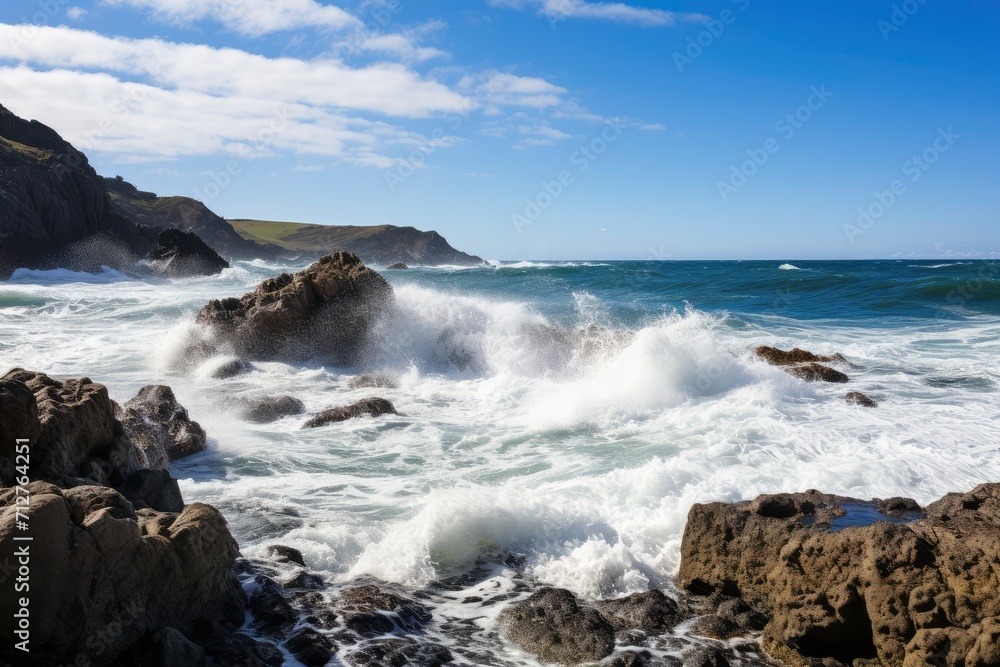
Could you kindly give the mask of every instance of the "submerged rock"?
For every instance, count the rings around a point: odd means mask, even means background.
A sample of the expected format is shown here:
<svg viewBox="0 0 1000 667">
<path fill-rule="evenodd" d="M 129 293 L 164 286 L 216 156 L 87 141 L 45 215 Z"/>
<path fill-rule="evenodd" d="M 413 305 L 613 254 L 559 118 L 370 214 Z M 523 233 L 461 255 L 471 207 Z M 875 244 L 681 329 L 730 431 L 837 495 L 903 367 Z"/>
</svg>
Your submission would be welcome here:
<svg viewBox="0 0 1000 667">
<path fill-rule="evenodd" d="M 270 545 L 267 550 L 268 555 L 278 562 L 287 563 L 294 563 L 305 567 L 305 562 L 301 552 L 294 548 L 282 545 Z"/>
<path fill-rule="evenodd" d="M 340 594 L 340 607 L 345 626 L 349 629 L 363 636 L 376 636 L 394 632 L 397 628 L 405 632 L 415 632 L 420 630 L 430 622 L 432 617 L 428 609 L 419 603 L 391 592 L 387 592 L 373 585 L 365 585 L 344 589 Z"/>
<path fill-rule="evenodd" d="M 318 414 L 305 423 L 303 428 L 316 428 L 329 424 L 363 416 L 377 417 L 387 414 L 398 414 L 391 402 L 383 398 L 367 398 L 348 406 L 336 407 Z"/>
<path fill-rule="evenodd" d="M 632 594 L 623 598 L 602 601 L 597 603 L 597 609 L 614 627 L 616 631 L 631 630 L 640 630 L 649 634 L 662 634 L 672 629 L 681 618 L 677 603 L 658 589 L 645 592 Z"/>
<path fill-rule="evenodd" d="M 848 392 L 846 396 L 846 402 L 852 405 L 856 405 L 864 407 L 878 407 L 878 403 L 860 392 Z"/>
<path fill-rule="evenodd" d="M 774 658 L 787 665 L 873 664 L 904 665 L 940 664 L 973 667 L 996 665 L 997 619 L 1000 615 L 1000 565 L 995 556 L 1000 550 L 1000 484 L 983 484 L 967 494 L 950 494 L 925 509 L 926 517 L 910 521 L 857 508 L 877 507 L 897 515 L 909 512 L 917 505 L 908 499 L 892 499 L 875 504 L 813 492 L 760 497 L 752 502 L 692 506 L 683 538 L 679 584 L 695 594 L 722 592 L 768 610 L 771 619 L 764 628 L 763 646 Z M 863 520 L 850 522 L 852 511 Z"/>
<path fill-rule="evenodd" d="M 310 628 L 303 628 L 291 636 L 285 644 L 286 649 L 302 663 L 308 667 L 320 667 L 327 664 L 331 657 L 335 644 L 322 634 Z"/>
<path fill-rule="evenodd" d="M 572 665 L 600 660 L 612 653 L 615 647 L 615 629 L 598 611 L 580 605 L 572 592 L 563 589 L 542 588 L 523 601 L 514 603 L 502 611 L 498 619 L 502 635 L 522 649 L 537 656 L 540 660 L 565 665 Z"/>
<path fill-rule="evenodd" d="M 207 436 L 201 425 L 190 419 L 187 410 L 180 405 L 170 387 L 161 385 L 152 385 L 141 388 L 136 397 L 123 404 L 120 418 L 127 433 L 138 448 L 147 468 L 168 469 L 170 460 L 179 459 L 204 450 L 207 443 Z"/>
<path fill-rule="evenodd" d="M 177 229 L 166 229 L 159 234 L 157 245 L 146 257 L 155 270 L 172 277 L 182 277 L 217 274 L 230 267 L 229 263 L 195 234 L 181 231 Z"/>
<path fill-rule="evenodd" d="M 212 370 L 210 375 L 214 379 L 227 379 L 240 376 L 249 372 L 254 369 L 252 365 L 240 359 L 232 359 L 222 363 Z"/>
<path fill-rule="evenodd" d="M 239 299 L 231 298 L 209 302 L 198 314 L 196 322 L 211 328 L 220 342 L 232 346 L 241 357 L 262 360 L 280 359 L 293 360 L 319 359 L 333 363 L 352 363 L 361 354 L 369 331 L 394 301 L 391 288 L 382 276 L 367 267 L 352 253 L 338 252 L 324 257 L 305 270 L 294 275 L 285 274 L 265 280 L 253 291 Z"/>
<path fill-rule="evenodd" d="M 803 365 L 787 367 L 787 372 L 794 376 L 809 382 L 817 381 L 821 381 L 833 383 L 845 383 L 849 382 L 849 377 L 845 374 L 830 367 L 815 363 L 811 363 Z"/>
<path fill-rule="evenodd" d="M 371 388 L 389 388 L 394 389 L 399 387 L 397 383 L 391 376 L 384 374 L 366 374 L 357 376 L 351 379 L 348 384 L 348 389 Z"/>
<path fill-rule="evenodd" d="M 822 356 L 797 348 L 787 351 L 767 346 L 760 346 L 753 352 L 772 365 L 787 367 L 787 373 L 806 381 L 822 381 L 836 383 L 848 383 L 849 377 L 845 374 L 822 364 L 824 363 L 846 363 L 846 359 L 841 355 Z"/>
<path fill-rule="evenodd" d="M 450 651 L 441 645 L 408 637 L 402 638 L 393 637 L 362 642 L 357 649 L 347 653 L 345 659 L 348 664 L 357 667 L 400 667 L 406 665 L 425 667 L 437 667 L 452 663 L 454 659 Z"/>
<path fill-rule="evenodd" d="M 242 402 L 241 417 L 247 421 L 254 423 L 270 423 L 287 416 L 299 415 L 305 412 L 305 406 L 302 401 L 291 396 L 285 395 L 277 395 L 246 400 Z"/>
<path fill-rule="evenodd" d="M 405 264 L 401 262 L 396 263 L 392 264 L 385 269 L 387 270 L 407 270 L 409 267 Z"/>
</svg>

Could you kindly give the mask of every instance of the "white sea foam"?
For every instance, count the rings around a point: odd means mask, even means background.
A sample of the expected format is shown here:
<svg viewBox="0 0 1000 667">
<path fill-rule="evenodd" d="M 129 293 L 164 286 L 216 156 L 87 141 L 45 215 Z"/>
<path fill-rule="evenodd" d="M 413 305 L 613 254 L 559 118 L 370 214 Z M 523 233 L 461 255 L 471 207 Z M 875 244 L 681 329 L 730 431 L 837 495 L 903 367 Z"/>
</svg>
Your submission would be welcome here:
<svg viewBox="0 0 1000 667">
<path fill-rule="evenodd" d="M 778 268 L 781 270 L 802 270 L 801 268 L 794 265 L 792 264 L 787 263 L 780 265 Z"/>
</svg>

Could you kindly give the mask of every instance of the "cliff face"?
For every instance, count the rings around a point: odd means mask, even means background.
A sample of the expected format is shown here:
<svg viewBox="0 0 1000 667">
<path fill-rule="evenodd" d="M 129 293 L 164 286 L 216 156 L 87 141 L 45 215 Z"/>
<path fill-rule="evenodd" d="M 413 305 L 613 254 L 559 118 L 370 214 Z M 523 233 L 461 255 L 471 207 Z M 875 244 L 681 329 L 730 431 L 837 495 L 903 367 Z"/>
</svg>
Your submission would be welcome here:
<svg viewBox="0 0 1000 667">
<path fill-rule="evenodd" d="M 85 155 L 74 148 L 50 128 L 36 121 L 25 121 L 0 105 L 0 277 L 4 277 L 17 267 L 37 267 L 53 264 L 81 268 L 115 264 L 115 257 L 127 258 L 148 248 L 150 241 L 141 231 L 112 209 L 103 180 L 90 165 Z M 79 242 L 95 238 L 104 239 L 99 248 L 72 247 Z"/>
<path fill-rule="evenodd" d="M 342 250 L 356 254 L 363 262 L 385 266 L 399 262 L 406 264 L 441 265 L 476 265 L 484 263 L 482 258 L 454 249 L 437 231 L 422 231 L 412 227 L 400 227 L 392 225 L 368 226 L 341 226 L 244 220 L 230 220 L 230 224 L 245 237 L 262 242 L 275 243 L 288 250 L 321 255 Z"/>
<path fill-rule="evenodd" d="M 183 196 L 160 197 L 150 192 L 143 192 L 121 178 L 104 178 L 113 210 L 138 224 L 150 226 L 159 230 L 173 228 L 196 235 L 219 253 L 237 259 L 272 258 L 283 250 L 279 246 L 259 243 L 242 237 L 228 222 L 213 212 L 202 202 Z"/>
</svg>

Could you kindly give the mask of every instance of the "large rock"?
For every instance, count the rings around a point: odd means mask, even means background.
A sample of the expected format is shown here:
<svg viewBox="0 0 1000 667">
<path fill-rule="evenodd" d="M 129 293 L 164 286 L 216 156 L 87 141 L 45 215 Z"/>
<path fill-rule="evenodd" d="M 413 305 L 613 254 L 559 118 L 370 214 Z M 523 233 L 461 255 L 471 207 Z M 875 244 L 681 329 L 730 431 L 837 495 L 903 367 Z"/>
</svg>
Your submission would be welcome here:
<svg viewBox="0 0 1000 667">
<path fill-rule="evenodd" d="M 0 490 L 0 562 L 16 562 L 15 551 L 27 544 L 30 550 L 30 645 L 32 658 L 46 664 L 108 664 L 156 630 L 170 628 L 197 642 L 225 636 L 244 622 L 244 600 L 242 590 L 232 571 L 238 549 L 220 513 L 205 504 L 191 504 L 178 514 L 135 509 L 123 496 L 105 487 L 80 487 L 64 490 L 46 482 L 29 483 L 30 508 L 27 531 L 17 528 L 14 489 Z M 22 665 L 23 654 L 14 650 L 14 623 L 5 623 L 0 630 L 0 658 Z M 18 595 L 0 595 L 0 615 L 10 620 L 17 611 Z M 157 635 L 157 641 L 174 645 L 172 652 L 199 653 L 168 633 Z M 28 543 L 13 538 L 26 535 L 34 539 Z"/>
<path fill-rule="evenodd" d="M 695 594 L 725 593 L 766 609 L 772 616 L 764 631 L 763 646 L 784 665 L 883 665 L 887 667 L 912 667 L 929 664 L 951 667 L 984 667 L 997 665 L 996 643 L 1000 611 L 1000 484 L 985 484 L 966 494 L 950 494 L 925 509 L 926 517 L 906 523 L 893 523 L 917 506 L 912 500 L 900 499 L 871 503 L 814 492 L 765 496 L 748 503 L 694 505 L 690 511 L 683 539 L 679 584 Z"/>
<path fill-rule="evenodd" d="M 350 363 L 357 360 L 363 350 L 368 333 L 379 318 L 392 304 L 392 290 L 382 276 L 363 265 L 355 254 L 338 252 L 324 257 L 307 269 L 294 275 L 285 274 L 264 281 L 253 291 L 238 299 L 234 298 L 212 301 L 198 312 L 197 322 L 213 329 L 217 339 L 230 345 L 242 357 L 264 360 L 271 359 L 299 360 L 314 359 L 335 363 Z"/>
<path fill-rule="evenodd" d="M 822 364 L 831 362 L 842 363 L 847 363 L 845 359 L 840 353 L 828 356 L 819 355 L 797 348 L 787 351 L 767 346 L 759 346 L 753 351 L 756 355 L 772 365 L 787 367 L 786 369 L 789 374 L 809 382 L 818 381 L 837 383 L 845 383 L 849 381 L 849 377 L 843 373 Z"/>
<path fill-rule="evenodd" d="M 570 591 L 553 588 L 542 588 L 523 601 L 515 603 L 503 610 L 499 616 L 499 626 L 503 635 L 520 648 L 535 655 L 542 661 L 566 665 L 597 661 L 611 654 L 615 646 L 615 629 L 598 611 L 581 605 Z"/>
<path fill-rule="evenodd" d="M 387 414 L 398 414 L 391 402 L 386 399 L 374 397 L 361 400 L 351 405 L 332 408 L 316 415 L 304 424 L 302 428 L 317 428 L 332 423 L 340 422 L 363 416 L 377 417 Z"/>
<path fill-rule="evenodd" d="M 122 269 L 133 264 L 137 252 L 144 251 L 151 245 L 151 240 L 143 237 L 139 229 L 113 210 L 103 182 L 83 155 L 50 128 L 38 122 L 21 119 L 0 105 L 0 259 L 0 279 L 5 279 L 15 268 L 55 268 L 59 266 L 81 270 L 97 270 L 102 264 Z"/>
<path fill-rule="evenodd" d="M 159 272 L 172 277 L 181 277 L 207 275 L 215 275 L 230 267 L 229 263 L 195 234 L 173 229 L 166 229 L 159 234 L 157 245 L 146 257 L 152 267 Z"/>
<path fill-rule="evenodd" d="M 142 388 L 137 395 L 122 406 L 120 418 L 126 432 L 139 450 L 140 460 L 144 467 L 155 469 L 169 469 L 170 462 L 206 449 L 207 436 L 203 428 L 189 417 L 187 410 L 179 404 L 171 388 L 163 385 L 150 385 Z"/>
</svg>

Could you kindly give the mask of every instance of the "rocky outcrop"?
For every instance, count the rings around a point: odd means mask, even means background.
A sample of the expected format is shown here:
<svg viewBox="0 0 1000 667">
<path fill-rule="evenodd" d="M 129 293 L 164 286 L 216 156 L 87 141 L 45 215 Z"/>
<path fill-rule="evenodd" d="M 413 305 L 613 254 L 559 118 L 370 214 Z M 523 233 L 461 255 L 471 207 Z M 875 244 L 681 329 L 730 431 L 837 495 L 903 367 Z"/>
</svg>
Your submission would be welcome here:
<svg viewBox="0 0 1000 667">
<path fill-rule="evenodd" d="M 38 122 L 21 119 L 0 105 L 0 253 L 0 279 L 5 279 L 15 268 L 69 268 L 79 270 L 97 270 L 102 264 L 121 269 L 132 265 L 137 255 L 146 251 L 152 244 L 142 231 L 113 210 L 103 181 L 92 168 L 84 154 L 74 148 L 50 128 Z"/>
<path fill-rule="evenodd" d="M 999 664 L 1000 610 L 1000 484 L 985 484 L 965 494 L 950 494 L 924 509 L 921 519 L 912 500 L 895 498 L 877 503 L 833 496 L 816 492 L 762 496 L 749 503 L 693 505 L 685 528 L 678 584 L 698 595 L 723 593 L 765 610 L 771 618 L 764 629 L 763 646 L 780 663 L 791 666 L 881 665 L 891 667 L 942 665 L 949 667 L 985 667 Z"/>
<path fill-rule="evenodd" d="M 542 661 L 564 665 L 572 665 L 599 660 L 611 654 L 615 647 L 615 629 L 597 610 L 581 605 L 570 591 L 553 588 L 542 588 L 523 601 L 511 605 L 502 611 L 498 619 L 501 632 L 507 639 L 522 649 L 536 656 Z"/>
<path fill-rule="evenodd" d="M 846 383 L 850 380 L 846 374 L 824 365 L 822 363 L 847 363 L 845 358 L 839 354 L 828 356 L 822 356 L 797 348 L 788 351 L 784 351 L 773 347 L 761 346 L 754 350 L 755 354 L 772 365 L 784 366 L 789 374 L 809 382 L 820 381 L 835 383 Z"/>
<path fill-rule="evenodd" d="M 409 267 L 405 264 L 401 262 L 397 262 L 386 267 L 386 270 L 407 270 Z"/>
<path fill-rule="evenodd" d="M 142 466 L 153 469 L 169 469 L 170 461 L 185 457 L 206 449 L 207 437 L 203 428 L 189 417 L 187 410 L 179 404 L 171 388 L 163 385 L 151 385 L 142 388 L 135 397 L 124 404 L 119 416 L 126 432 L 138 449 Z"/>
<path fill-rule="evenodd" d="M 0 562 L 15 562 L 15 551 L 26 543 L 13 540 L 18 536 L 31 535 L 30 628 L 31 656 L 45 664 L 108 664 L 143 641 L 172 644 L 172 653 L 200 654 L 170 631 L 204 642 L 227 635 L 244 622 L 244 596 L 232 570 L 238 550 L 220 513 L 207 505 L 191 504 L 178 514 L 136 509 L 119 493 L 106 487 L 85 486 L 63 489 L 43 481 L 29 483 L 30 508 L 27 532 L 16 527 L 15 489 L 0 490 Z M 13 624 L 5 624 L 1 631 L 3 657 L 19 665 L 22 654 L 13 650 Z M 12 619 L 17 605 L 16 595 L 1 595 L 0 614 Z"/>
<path fill-rule="evenodd" d="M 270 423 L 287 416 L 299 415 L 305 412 L 305 406 L 302 401 L 291 396 L 285 395 L 277 395 L 243 400 L 241 404 L 241 415 L 244 420 L 254 423 Z"/>
<path fill-rule="evenodd" d="M 137 224 L 160 230 L 172 228 L 196 235 L 211 247 L 227 257 L 238 259 L 275 258 L 283 249 L 272 244 L 260 243 L 244 238 L 225 220 L 213 212 L 202 202 L 183 196 L 160 197 L 153 193 L 141 191 L 120 177 L 105 178 L 104 182 L 110 197 L 112 209 L 125 218 Z"/>
<path fill-rule="evenodd" d="M 166 229 L 159 234 L 156 247 L 146 257 L 147 262 L 158 272 L 171 277 L 183 277 L 209 275 L 215 275 L 230 267 L 229 263 L 225 260 L 195 234 L 173 229 Z"/>
<path fill-rule="evenodd" d="M 302 428 L 317 428 L 332 423 L 340 422 L 363 416 L 377 417 L 387 414 L 398 414 L 391 402 L 385 398 L 366 398 L 351 405 L 332 408 L 316 415 L 304 424 Z"/>
<path fill-rule="evenodd" d="M 367 268 L 353 253 L 339 252 L 323 258 L 305 270 L 294 275 L 285 274 L 264 281 L 253 291 L 239 299 L 233 298 L 211 302 L 198 313 L 197 322 L 212 329 L 217 340 L 231 346 L 240 356 L 260 360 L 274 359 L 297 360 L 316 359 L 333 363 L 350 363 L 356 361 L 363 351 L 369 331 L 393 302 L 392 290 L 379 273 Z"/>
</svg>

